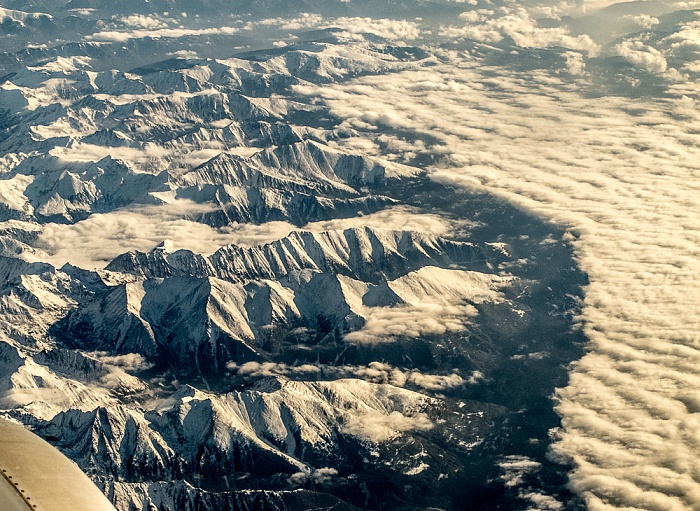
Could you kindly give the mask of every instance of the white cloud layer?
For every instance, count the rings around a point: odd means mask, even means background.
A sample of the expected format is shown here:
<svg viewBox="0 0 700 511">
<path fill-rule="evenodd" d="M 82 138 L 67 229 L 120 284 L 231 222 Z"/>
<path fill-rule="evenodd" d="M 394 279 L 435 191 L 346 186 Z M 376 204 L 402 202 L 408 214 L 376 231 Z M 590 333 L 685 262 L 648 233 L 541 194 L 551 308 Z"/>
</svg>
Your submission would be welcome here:
<svg viewBox="0 0 700 511">
<path fill-rule="evenodd" d="M 576 92 L 577 87 L 543 71 L 512 73 L 504 69 L 480 67 L 478 61 L 454 59 L 451 64 L 375 77 L 362 77 L 349 83 L 313 92 L 350 126 L 371 130 L 373 126 L 406 130 L 438 138 L 450 150 L 432 170 L 433 179 L 453 185 L 486 190 L 503 197 L 540 216 L 568 226 L 581 264 L 590 277 L 581 322 L 590 341 L 590 352 L 573 366 L 569 385 L 556 393 L 564 426 L 554 446 L 554 455 L 573 460 L 576 468 L 571 475 L 571 487 L 583 497 L 592 511 L 617 509 L 667 511 L 700 510 L 700 285 L 700 115 L 696 100 L 687 95 L 696 90 L 690 81 L 672 86 L 679 96 L 664 98 L 587 97 Z M 655 53 L 632 43 L 627 50 L 648 52 L 650 57 L 628 54 L 653 70 L 664 66 Z"/>
</svg>

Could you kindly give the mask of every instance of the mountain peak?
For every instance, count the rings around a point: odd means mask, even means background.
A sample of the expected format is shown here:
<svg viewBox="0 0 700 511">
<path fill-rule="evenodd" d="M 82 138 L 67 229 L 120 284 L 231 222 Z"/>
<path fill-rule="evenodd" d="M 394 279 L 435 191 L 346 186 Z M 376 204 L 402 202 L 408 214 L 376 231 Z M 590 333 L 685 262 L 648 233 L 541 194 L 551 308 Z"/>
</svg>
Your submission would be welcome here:
<svg viewBox="0 0 700 511">
<path fill-rule="evenodd" d="M 173 241 L 169 239 L 165 239 L 157 245 L 154 249 L 154 250 L 166 252 L 173 252 L 174 250 L 174 243 Z"/>
</svg>

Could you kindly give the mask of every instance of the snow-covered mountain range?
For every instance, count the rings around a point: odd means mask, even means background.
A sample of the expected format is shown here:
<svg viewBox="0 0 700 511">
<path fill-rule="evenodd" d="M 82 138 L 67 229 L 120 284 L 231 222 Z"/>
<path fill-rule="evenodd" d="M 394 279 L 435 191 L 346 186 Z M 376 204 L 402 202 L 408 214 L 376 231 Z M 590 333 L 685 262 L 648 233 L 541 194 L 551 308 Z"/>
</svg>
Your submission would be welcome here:
<svg viewBox="0 0 700 511">
<path fill-rule="evenodd" d="M 577 271 L 564 233 L 485 195 L 460 193 L 428 180 L 408 148 L 400 159 L 364 149 L 357 130 L 297 91 L 362 75 L 399 71 L 407 64 L 433 66 L 439 59 L 417 48 L 380 42 L 340 43 L 335 31 L 321 31 L 319 39 L 225 58 L 124 59 L 124 54 L 102 58 L 107 45 L 83 40 L 0 55 L 7 75 L 0 79 L 0 404 L 3 416 L 22 422 L 65 452 L 101 486 L 119 510 L 224 509 L 462 509 L 466 494 L 474 503 L 518 502 L 519 494 L 503 477 L 499 462 L 504 454 L 532 456 L 545 466 L 536 484 L 567 496 L 554 462 L 545 460 L 548 430 L 558 424 L 547 399 L 565 375 L 563 366 L 579 354 L 579 334 L 571 330 L 584 277 Z M 4 39 L 104 30 L 108 22 L 95 16 L 115 3 L 69 2 L 69 15 L 32 14 L 30 2 L 7 2 L 1 13 Z M 162 9 L 185 9 L 182 2 L 163 2 Z M 125 40 L 123 48 L 145 49 Z"/>
</svg>

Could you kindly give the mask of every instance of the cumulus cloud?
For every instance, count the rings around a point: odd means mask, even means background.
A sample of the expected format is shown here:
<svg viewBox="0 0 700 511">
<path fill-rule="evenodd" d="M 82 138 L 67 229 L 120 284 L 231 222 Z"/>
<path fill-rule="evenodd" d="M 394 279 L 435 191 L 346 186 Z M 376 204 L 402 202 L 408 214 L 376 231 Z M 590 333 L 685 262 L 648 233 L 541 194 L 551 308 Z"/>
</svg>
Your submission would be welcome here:
<svg viewBox="0 0 700 511">
<path fill-rule="evenodd" d="M 560 511 L 565 508 L 564 504 L 555 498 L 537 491 L 519 491 L 519 497 L 530 502 L 532 506 L 528 511 Z"/>
<path fill-rule="evenodd" d="M 244 26 L 244 30 L 254 30 L 260 27 L 273 27 L 285 30 L 298 30 L 314 28 L 318 27 L 324 23 L 324 18 L 318 14 L 310 13 L 302 13 L 298 16 L 293 18 L 284 18 L 280 17 L 274 18 L 268 18 L 249 22 Z"/>
<path fill-rule="evenodd" d="M 88 355 L 98 358 L 101 363 L 120 368 L 125 371 L 132 372 L 142 371 L 150 368 L 154 365 L 147 361 L 141 354 L 131 353 L 120 355 L 110 355 L 105 352 L 95 352 Z"/>
<path fill-rule="evenodd" d="M 69 12 L 73 13 L 77 15 L 86 16 L 90 16 L 97 10 L 93 8 L 77 8 L 75 9 L 69 9 Z"/>
<path fill-rule="evenodd" d="M 446 376 L 425 374 L 418 372 L 412 372 L 407 378 L 407 383 L 411 383 L 426 390 L 436 391 L 459 387 L 467 383 L 473 384 L 483 379 L 483 374 L 476 370 L 467 380 L 463 379 L 460 375 L 454 373 Z"/>
<path fill-rule="evenodd" d="M 434 303 L 423 303 L 394 307 L 367 307 L 361 312 L 367 321 L 362 329 L 345 335 L 345 341 L 357 343 L 369 343 L 392 342 L 395 338 L 402 337 L 416 338 L 428 335 L 440 335 L 459 332 L 466 330 L 466 321 L 477 314 L 476 307 L 469 305 L 449 305 Z"/>
<path fill-rule="evenodd" d="M 691 21 L 680 25 L 678 30 L 670 34 L 661 40 L 670 44 L 672 49 L 677 49 L 685 47 L 696 50 L 700 50 L 700 20 L 696 21 Z"/>
<path fill-rule="evenodd" d="M 192 58 L 194 59 L 199 57 L 198 53 L 196 51 L 192 50 L 186 50 L 182 49 L 184 50 L 179 50 L 172 52 L 167 53 L 168 56 L 183 58 L 190 59 L 188 58 Z"/>
<path fill-rule="evenodd" d="M 144 382 L 131 374 L 132 373 L 146 370 L 152 368 L 153 364 L 147 361 L 141 354 L 131 353 L 120 355 L 110 355 L 105 352 L 93 352 L 86 354 L 96 359 L 102 364 L 103 373 L 100 378 L 100 382 L 105 388 L 123 393 L 127 392 L 132 393 L 139 393 L 146 395 L 148 387 Z"/>
<path fill-rule="evenodd" d="M 696 0 L 692 0 L 690 1 L 684 1 L 674 2 L 674 6 L 678 9 L 685 9 L 687 10 L 696 9 L 700 8 L 700 1 Z"/>
<path fill-rule="evenodd" d="M 502 472 L 499 478 L 503 483 L 505 487 L 517 489 L 519 498 L 531 503 L 533 511 L 559 511 L 564 509 L 563 503 L 552 497 L 534 489 L 527 484 L 526 478 L 536 475 L 541 470 L 541 464 L 531 459 L 524 456 L 511 455 L 503 457 L 499 462 L 498 465 Z"/>
<path fill-rule="evenodd" d="M 311 377 L 318 374 L 321 370 L 318 366 L 310 364 L 304 364 L 297 366 L 290 366 L 284 363 L 266 362 L 261 363 L 252 361 L 239 366 L 233 362 L 228 364 L 228 369 L 236 371 L 237 375 L 243 377 L 252 377 L 254 378 L 285 375 L 283 376 L 293 375 L 297 377 Z"/>
<path fill-rule="evenodd" d="M 500 478 L 506 487 L 516 487 L 523 484 L 525 476 L 538 472 L 541 467 L 540 463 L 523 456 L 518 456 L 514 455 L 504 457 L 498 464 L 503 472 Z"/>
<path fill-rule="evenodd" d="M 293 486 L 299 487 L 310 481 L 315 485 L 323 485 L 334 481 L 338 476 L 338 470 L 331 467 L 325 467 L 316 469 L 311 472 L 298 472 L 293 474 L 288 478 L 288 482 Z"/>
<path fill-rule="evenodd" d="M 337 469 L 329 467 L 325 467 L 323 468 L 317 469 L 312 472 L 311 477 L 312 481 L 316 484 L 325 484 L 332 481 L 333 479 L 337 477 L 338 473 Z"/>
<path fill-rule="evenodd" d="M 644 14 L 640 15 L 626 15 L 622 17 L 622 20 L 633 22 L 641 27 L 646 29 L 650 29 L 654 26 L 660 24 L 658 18 L 649 15 Z"/>
<path fill-rule="evenodd" d="M 123 24 L 129 27 L 144 29 L 159 29 L 167 27 L 167 23 L 162 20 L 161 19 L 140 14 L 133 14 L 133 15 L 122 17 L 120 20 Z"/>
<path fill-rule="evenodd" d="M 700 339 L 697 327 L 700 322 L 700 210 L 700 144 L 697 87 L 689 80 L 669 86 L 669 98 L 590 97 L 576 91 L 585 84 L 541 70 L 515 72 L 493 66 L 481 67 L 478 59 L 452 53 L 449 65 L 437 65 L 428 70 L 417 68 L 379 77 L 362 77 L 340 85 L 313 92 L 316 100 L 370 138 L 381 117 L 384 131 L 409 129 L 415 138 L 434 137 L 450 149 L 430 169 L 433 179 L 455 186 L 488 191 L 546 219 L 567 227 L 581 265 L 590 278 L 580 322 L 590 342 L 589 353 L 573 366 L 568 386 L 557 391 L 558 409 L 564 423 L 553 448 L 553 455 L 574 462 L 570 485 L 594 509 L 688 510 L 700 508 L 700 480 L 697 469 L 700 449 L 695 433 L 700 429 L 696 395 L 700 392 Z M 631 42 L 620 49 L 653 69 L 664 69 L 658 53 Z M 446 85 L 453 81 L 462 87 L 458 93 Z M 690 40 L 690 35 L 676 34 L 677 42 Z"/>
<path fill-rule="evenodd" d="M 308 474 L 302 472 L 298 472 L 291 475 L 287 480 L 289 484 L 295 487 L 303 486 L 308 479 Z"/>
<path fill-rule="evenodd" d="M 668 67 L 667 61 L 662 52 L 653 47 L 646 45 L 640 40 L 624 41 L 614 47 L 614 53 L 624 58 L 634 64 L 645 69 L 650 72 L 657 73 L 663 73 L 667 71 Z"/>
<path fill-rule="evenodd" d="M 577 75 L 582 75 L 585 71 L 585 63 L 584 58 L 582 54 L 577 52 L 566 52 L 562 55 L 566 58 L 566 63 L 568 71 L 572 74 Z"/>
<path fill-rule="evenodd" d="M 463 13 L 460 18 L 465 24 L 443 26 L 438 33 L 443 37 L 454 39 L 471 39 L 482 42 L 494 44 L 503 41 L 506 37 L 510 39 L 518 46 L 528 48 L 542 48 L 554 46 L 560 46 L 586 52 L 593 55 L 600 51 L 599 46 L 586 34 L 573 36 L 564 28 L 547 28 L 539 27 L 536 20 L 532 18 L 527 9 L 523 7 L 502 7 L 498 9 L 479 9 Z"/>
<path fill-rule="evenodd" d="M 407 20 L 379 19 L 364 17 L 341 17 L 329 22 L 329 25 L 335 26 L 341 28 L 347 32 L 353 34 L 372 34 L 381 37 L 390 41 L 405 41 L 419 39 L 421 36 L 421 30 L 416 22 Z"/>
<path fill-rule="evenodd" d="M 392 412 L 387 415 L 375 410 L 369 410 L 364 413 L 349 414 L 344 417 L 344 422 L 341 427 L 342 432 L 366 442 L 373 443 L 381 443 L 386 442 L 406 432 L 419 431 L 427 431 L 433 428 L 433 424 L 425 413 L 419 413 L 409 416 L 397 411 Z"/>
</svg>

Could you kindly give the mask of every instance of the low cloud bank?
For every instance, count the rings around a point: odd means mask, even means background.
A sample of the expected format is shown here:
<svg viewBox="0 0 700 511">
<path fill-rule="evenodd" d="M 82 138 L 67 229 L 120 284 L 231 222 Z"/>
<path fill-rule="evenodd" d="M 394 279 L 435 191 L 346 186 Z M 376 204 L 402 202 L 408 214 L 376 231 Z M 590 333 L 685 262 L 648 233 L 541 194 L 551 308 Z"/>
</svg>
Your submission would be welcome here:
<svg viewBox="0 0 700 511">
<path fill-rule="evenodd" d="M 94 214 L 82 221 L 72 224 L 45 224 L 35 246 L 49 255 L 41 258 L 59 267 L 67 262 L 86 269 L 102 268 L 119 255 L 130 250 L 149 251 L 164 240 L 171 240 L 174 249 L 186 249 L 207 255 L 228 244 L 251 246 L 267 243 L 282 238 L 298 228 L 287 222 L 271 222 L 260 225 L 244 224 L 235 224 L 219 229 L 188 219 L 205 212 L 211 211 L 213 206 L 185 200 L 178 200 L 169 204 L 124 209 L 104 214 Z M 304 228 L 316 232 L 365 226 L 395 229 L 426 231 L 439 235 L 447 234 L 456 227 L 435 215 L 422 215 L 408 207 L 397 207 L 360 217 L 310 223 Z"/>
</svg>

